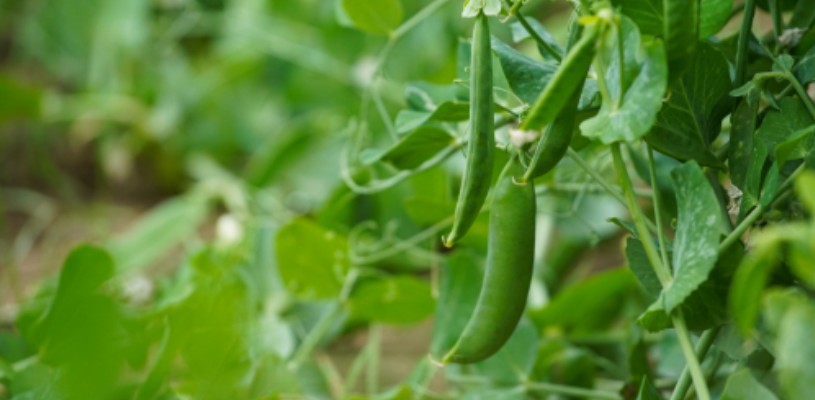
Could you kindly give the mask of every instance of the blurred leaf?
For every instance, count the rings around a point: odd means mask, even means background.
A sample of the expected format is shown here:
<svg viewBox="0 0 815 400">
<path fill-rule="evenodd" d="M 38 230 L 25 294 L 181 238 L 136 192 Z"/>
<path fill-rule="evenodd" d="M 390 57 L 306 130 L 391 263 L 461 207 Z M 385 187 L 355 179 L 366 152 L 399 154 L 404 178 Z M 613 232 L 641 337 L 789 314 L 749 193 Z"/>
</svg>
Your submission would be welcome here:
<svg viewBox="0 0 815 400">
<path fill-rule="evenodd" d="M 349 262 L 347 258 L 348 245 L 345 237 L 325 230 L 310 220 L 303 218 L 296 218 L 281 228 L 276 239 L 276 247 L 279 273 L 288 290 L 298 297 L 310 299 L 319 299 L 330 298 L 338 296 L 342 288 L 345 274 L 349 267 Z"/>
<path fill-rule="evenodd" d="M 404 205 L 405 209 L 415 223 L 419 225 L 431 225 L 439 222 L 453 214 L 455 207 L 455 203 L 451 201 L 441 201 L 428 199 L 421 196 L 415 196 L 404 199 Z"/>
<path fill-rule="evenodd" d="M 776 363 L 773 368 L 777 372 L 782 392 L 788 400 L 809 399 L 811 395 L 812 382 L 815 381 L 815 365 L 812 361 L 815 357 L 815 344 L 812 340 L 812 333 L 815 329 L 815 307 L 810 299 L 801 296 L 790 299 L 781 311 L 783 313 L 777 327 L 778 331 L 775 343 L 776 351 Z"/>
<path fill-rule="evenodd" d="M 401 23 L 403 16 L 402 5 L 400 0 L 382 0 L 378 1 L 356 0 L 342 0 L 342 5 L 347 15 L 355 25 L 360 30 L 376 34 L 388 34 Z"/>
<path fill-rule="evenodd" d="M 408 170 L 416 168 L 429 159 L 453 143 L 455 139 L 450 133 L 441 128 L 433 126 L 422 126 L 411 132 L 402 138 L 378 157 L 381 161 L 389 163 L 398 169 Z"/>
<path fill-rule="evenodd" d="M 773 393 L 754 378 L 749 369 L 740 369 L 728 377 L 720 400 L 740 400 L 744 399 L 759 400 L 775 400 L 779 399 Z"/>
<path fill-rule="evenodd" d="M 581 133 L 587 137 L 597 139 L 607 144 L 619 141 L 633 141 L 642 137 L 648 132 L 656 121 L 657 113 L 662 105 L 661 101 L 667 86 L 667 68 L 664 49 L 661 42 L 653 40 L 642 41 L 636 25 L 624 16 L 621 23 L 621 35 L 622 43 L 606 41 L 597 56 L 608 67 L 605 72 L 611 98 L 605 98 L 598 114 L 580 124 Z M 618 47 L 622 45 L 626 65 L 632 65 L 622 74 L 624 81 L 620 82 Z"/>
<path fill-rule="evenodd" d="M 483 361 L 473 364 L 472 369 L 480 376 L 486 377 L 496 382 L 516 382 L 521 383 L 523 378 L 529 375 L 536 361 L 537 353 L 529 350 L 534 348 L 540 340 L 535 326 L 526 318 L 522 318 L 517 327 L 507 342 L 497 353 Z"/>
<path fill-rule="evenodd" d="M 352 316 L 364 319 L 368 321 L 392 324 L 412 324 L 420 322 L 432 314 L 435 306 L 435 302 L 431 294 L 430 286 L 425 282 L 409 276 L 397 276 L 392 278 L 360 281 L 352 292 L 349 304 Z"/>
<path fill-rule="evenodd" d="M 658 390 L 648 378 L 647 376 L 643 376 L 641 384 L 637 396 L 637 400 L 662 400 L 663 398 Z"/>
<path fill-rule="evenodd" d="M 40 89 L 24 82 L 15 77 L 0 71 L 0 93 L 4 93 L 0 98 L 0 123 L 17 118 L 32 118 L 37 116 L 40 111 L 40 105 L 43 95 Z"/>
<path fill-rule="evenodd" d="M 667 102 L 658 113 L 656 124 L 646 137 L 647 141 L 659 151 L 682 160 L 694 159 L 702 165 L 717 166 L 721 164 L 709 148 L 711 143 L 718 135 L 721 128 L 721 120 L 729 111 L 728 103 L 729 99 L 728 94 L 731 88 L 728 62 L 722 53 L 709 44 L 700 43 L 680 78 L 672 83 L 669 88 L 669 97 Z"/>
<path fill-rule="evenodd" d="M 761 301 L 762 293 L 769 279 L 770 274 L 779 261 L 779 242 L 774 240 L 759 245 L 745 258 L 734 276 L 730 292 L 729 308 L 731 315 L 742 334 L 745 334 L 752 330 L 758 317 Z"/>
<path fill-rule="evenodd" d="M 707 279 L 717 260 L 719 239 L 720 215 L 718 200 L 702 170 L 695 162 L 691 161 L 675 169 L 672 174 L 679 208 L 678 223 L 673 248 L 673 279 L 664 291 L 665 310 L 670 313 Z"/>
<path fill-rule="evenodd" d="M 208 214 L 209 208 L 206 200 L 194 195 L 167 200 L 154 208 L 139 220 L 137 224 L 123 235 L 112 240 L 108 246 L 117 264 L 120 271 L 128 271 L 145 267 L 150 265 L 174 247 L 194 236 L 197 230 Z"/>
<path fill-rule="evenodd" d="M 558 326 L 568 330 L 584 332 L 602 328 L 613 322 L 635 284 L 631 274 L 626 268 L 619 268 L 599 273 L 563 289 L 546 305 L 541 309 L 529 311 L 533 321 L 542 329 L 552 326 Z"/>
<path fill-rule="evenodd" d="M 592 388 L 597 374 L 597 363 L 592 352 L 572 344 L 565 338 L 550 337 L 540 342 L 537 354 L 537 360 L 533 373 L 533 377 L 535 381 L 551 382 L 570 386 Z"/>
<path fill-rule="evenodd" d="M 813 215 L 815 215 L 815 173 L 809 171 L 805 171 L 795 180 L 795 191 L 799 198 L 803 203 L 806 209 Z"/>
<path fill-rule="evenodd" d="M 444 267 L 440 269 L 439 297 L 437 303 L 431 345 L 431 354 L 438 359 L 453 346 L 467 323 L 476 303 L 480 291 L 482 275 L 483 261 L 468 252 L 460 250 L 455 252 L 448 258 Z"/>
</svg>

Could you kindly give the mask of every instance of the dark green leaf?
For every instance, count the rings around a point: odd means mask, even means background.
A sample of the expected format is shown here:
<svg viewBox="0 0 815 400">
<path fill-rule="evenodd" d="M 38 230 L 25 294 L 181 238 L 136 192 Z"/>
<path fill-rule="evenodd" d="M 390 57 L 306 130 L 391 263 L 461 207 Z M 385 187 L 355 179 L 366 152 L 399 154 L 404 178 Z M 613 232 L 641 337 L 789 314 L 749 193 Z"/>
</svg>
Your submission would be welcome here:
<svg viewBox="0 0 815 400">
<path fill-rule="evenodd" d="M 708 44 L 701 43 L 681 78 L 669 87 L 670 97 L 657 116 L 656 124 L 646 137 L 647 141 L 658 150 L 681 160 L 693 159 L 703 165 L 717 166 L 721 164 L 709 149 L 709 144 L 719 135 L 722 119 L 729 111 L 726 102 L 731 87 L 729 77 L 729 66 L 723 54 Z"/>
<path fill-rule="evenodd" d="M 637 400 L 662 400 L 662 396 L 657 389 L 653 384 L 648 378 L 647 376 L 644 376 L 637 395 Z"/>
<path fill-rule="evenodd" d="M 737 187 L 743 190 L 747 179 L 748 170 L 751 163 L 754 144 L 754 139 L 757 121 L 759 103 L 756 101 L 750 101 L 743 99 L 731 116 L 731 125 L 730 144 L 728 150 L 728 162 L 731 182 Z"/>
<path fill-rule="evenodd" d="M 496 38 L 492 38 L 492 43 L 493 49 L 497 55 L 507 80 L 514 93 L 523 101 L 530 104 L 534 103 L 540 93 L 546 85 L 557 68 L 555 65 L 538 61 L 525 56 Z"/>
<path fill-rule="evenodd" d="M 801 129 L 792 134 L 787 140 L 777 144 L 775 151 L 776 160 L 779 165 L 783 165 L 788 161 L 792 160 L 803 159 L 808 163 L 812 163 L 812 158 L 815 153 L 815 123 L 807 128 Z"/>
</svg>

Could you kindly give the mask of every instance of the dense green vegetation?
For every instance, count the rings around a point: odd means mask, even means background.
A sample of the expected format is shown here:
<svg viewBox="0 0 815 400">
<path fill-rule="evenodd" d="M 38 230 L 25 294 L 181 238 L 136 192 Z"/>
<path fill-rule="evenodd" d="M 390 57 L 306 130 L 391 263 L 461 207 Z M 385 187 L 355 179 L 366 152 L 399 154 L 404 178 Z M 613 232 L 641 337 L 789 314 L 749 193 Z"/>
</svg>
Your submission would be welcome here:
<svg viewBox="0 0 815 400">
<path fill-rule="evenodd" d="M 0 3 L 0 376 L 0 399 L 271 399 L 284 398 L 459 399 L 810 399 L 815 371 L 815 155 L 815 6 L 811 0 L 581 0 L 577 1 L 429 0 L 6 0 Z"/>
</svg>

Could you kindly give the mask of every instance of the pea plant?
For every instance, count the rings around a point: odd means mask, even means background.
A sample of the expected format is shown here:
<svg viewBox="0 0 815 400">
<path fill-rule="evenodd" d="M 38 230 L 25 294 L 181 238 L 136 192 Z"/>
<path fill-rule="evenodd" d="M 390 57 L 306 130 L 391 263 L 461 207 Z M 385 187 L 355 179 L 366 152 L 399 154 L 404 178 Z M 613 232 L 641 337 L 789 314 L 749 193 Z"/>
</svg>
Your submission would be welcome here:
<svg viewBox="0 0 815 400">
<path fill-rule="evenodd" d="M 163 149 L 157 160 L 190 182 L 177 196 L 162 201 L 128 229 L 71 250 L 55 279 L 46 279 L 31 297 L 16 289 L 14 312 L 0 314 L 0 399 L 587 399 L 811 399 L 815 370 L 815 20 L 813 0 L 465 0 L 252 1 L 200 0 L 156 3 L 152 16 L 160 46 L 138 48 L 152 34 L 115 30 L 130 42 L 119 51 L 132 61 L 118 66 L 102 44 L 83 42 L 73 27 L 53 28 L 63 15 L 91 15 L 92 5 L 78 11 L 62 2 L 50 2 L 24 33 L 32 58 L 64 63 L 62 79 L 92 94 L 38 94 L 52 120 L 102 115 L 117 122 L 106 128 L 116 142 L 132 140 L 117 130 L 133 124 L 147 149 Z M 0 187 L 0 207 L 55 214 L 56 207 L 41 196 Z M 99 18 L 150 18 L 138 1 L 107 2 Z M 115 104 L 131 72 L 147 68 L 146 89 Z M 266 141 L 258 126 L 271 121 L 294 133 Z M 78 51 L 66 51 L 37 25 L 71 36 Z M 239 139 L 219 137 L 213 126 L 251 133 Z M 21 235 L 12 247 L 18 253 L 35 242 Z M 0 87 L 24 91 L 18 85 L 0 74 Z M 155 54 L 156 63 L 137 62 L 143 54 Z M 189 96 L 188 87 L 215 96 Z M 407 359 L 392 367 L 397 349 Z M 74 53 L 96 54 L 79 63 Z M 100 22 L 75 25 L 103 30 Z M 174 130 L 196 135 L 171 137 Z"/>
</svg>

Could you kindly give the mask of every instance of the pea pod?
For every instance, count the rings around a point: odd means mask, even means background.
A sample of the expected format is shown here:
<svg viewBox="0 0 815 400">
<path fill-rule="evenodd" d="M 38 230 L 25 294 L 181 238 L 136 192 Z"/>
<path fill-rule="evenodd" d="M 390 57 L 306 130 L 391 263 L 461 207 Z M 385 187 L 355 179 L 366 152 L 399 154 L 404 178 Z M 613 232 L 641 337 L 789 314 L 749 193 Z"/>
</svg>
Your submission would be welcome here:
<svg viewBox="0 0 815 400">
<path fill-rule="evenodd" d="M 445 356 L 442 362 L 467 363 L 478 362 L 494 354 L 506 343 L 517 325 L 524 311 L 533 269 L 536 203 L 533 183 L 517 184 L 513 177 L 523 173 L 523 168 L 517 158 L 512 158 L 504 169 L 493 191 L 491 202 L 487 261 L 484 279 L 474 312 L 457 342 Z"/>
<path fill-rule="evenodd" d="M 492 175 L 495 143 L 494 132 L 492 61 L 489 26 L 487 17 L 481 12 L 476 21 L 473 32 L 470 74 L 470 137 L 467 152 L 468 158 L 455 211 L 454 222 L 451 232 L 443 239 L 448 248 L 458 239 L 465 235 L 477 217 L 483 205 L 489 190 Z"/>
<path fill-rule="evenodd" d="M 590 67 L 596 51 L 596 40 L 599 32 L 597 27 L 592 25 L 586 28 L 577 44 L 569 52 L 535 102 L 521 125 L 522 130 L 538 130 L 551 123 L 566 105 L 584 81 Z"/>
<path fill-rule="evenodd" d="M 555 167 L 565 154 L 571 141 L 573 135 L 578 105 L 585 80 L 580 80 L 573 92 L 561 111 L 554 120 L 547 128 L 543 136 L 539 141 L 532 159 L 521 181 L 525 182 L 543 175 Z M 573 18 L 568 45 L 569 51 L 573 48 L 582 30 Z"/>
</svg>

